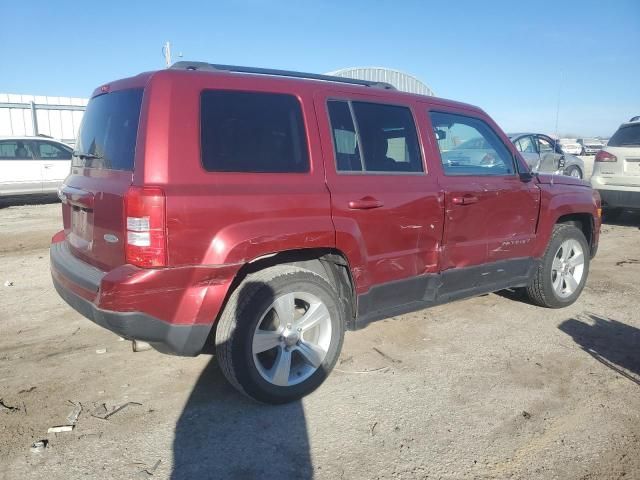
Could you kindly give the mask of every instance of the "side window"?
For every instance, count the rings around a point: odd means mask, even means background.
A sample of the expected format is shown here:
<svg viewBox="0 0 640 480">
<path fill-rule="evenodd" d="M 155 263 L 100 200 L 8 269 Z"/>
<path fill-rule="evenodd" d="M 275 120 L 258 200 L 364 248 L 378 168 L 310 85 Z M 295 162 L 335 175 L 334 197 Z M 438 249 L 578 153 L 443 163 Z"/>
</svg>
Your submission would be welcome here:
<svg viewBox="0 0 640 480">
<path fill-rule="evenodd" d="M 514 143 L 519 152 L 524 153 L 537 153 L 536 148 L 530 136 L 526 136 L 519 139 Z"/>
<path fill-rule="evenodd" d="M 330 101 L 328 104 L 338 171 L 358 171 L 391 173 L 402 172 L 424 172 L 414 120 L 409 108 L 368 102 L 351 102 L 351 109 L 347 101 Z M 351 111 L 356 120 L 352 118 Z"/>
<path fill-rule="evenodd" d="M 542 154 L 553 153 L 554 151 L 553 145 L 547 140 L 546 139 L 541 137 L 537 137 L 538 144 L 539 146 L 539 150 L 540 154 Z"/>
<path fill-rule="evenodd" d="M 71 160 L 71 152 L 56 145 L 48 142 L 35 141 L 34 144 L 36 147 L 36 157 L 40 159 L 51 160 Z"/>
<path fill-rule="evenodd" d="M 423 166 L 413 117 L 409 108 L 405 107 L 363 102 L 353 102 L 352 104 L 364 155 L 364 162 L 366 171 L 384 172 L 423 172 Z"/>
<path fill-rule="evenodd" d="M 30 147 L 29 142 L 18 140 L 12 140 L 8 141 L 0 141 L 0 160 L 17 160 L 32 159 L 33 157 Z"/>
<path fill-rule="evenodd" d="M 362 164 L 357 138 L 356 132 L 348 102 L 340 101 L 329 101 L 328 108 L 334 145 L 337 167 L 337 171 L 363 171 Z"/>
<path fill-rule="evenodd" d="M 211 90 L 201 93 L 201 138 L 202 164 L 207 171 L 220 172 L 300 173 L 309 171 L 308 151 L 301 108 L 297 99 L 293 95 Z"/>
<path fill-rule="evenodd" d="M 516 173 L 511 153 L 490 126 L 480 119 L 461 115 L 437 112 L 429 112 L 440 152 L 445 175 L 510 175 Z"/>
</svg>

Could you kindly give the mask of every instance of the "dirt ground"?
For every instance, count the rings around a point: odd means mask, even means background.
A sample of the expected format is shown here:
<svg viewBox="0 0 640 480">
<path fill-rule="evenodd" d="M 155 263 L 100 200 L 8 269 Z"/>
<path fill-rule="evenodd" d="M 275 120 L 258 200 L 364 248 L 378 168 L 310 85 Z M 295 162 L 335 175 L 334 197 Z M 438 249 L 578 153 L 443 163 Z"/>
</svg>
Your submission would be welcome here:
<svg viewBox="0 0 640 480">
<path fill-rule="evenodd" d="M 0 211 L 0 479 L 168 478 L 252 479 L 256 478 L 393 479 L 527 478 L 558 479 L 640 478 L 640 216 L 628 214 L 603 229 L 600 248 L 583 295 L 575 305 L 562 310 L 539 309 L 504 294 L 487 295 L 375 323 L 361 331 L 348 333 L 340 362 L 325 384 L 302 402 L 276 407 L 255 404 L 236 393 L 224 380 L 213 357 L 177 358 L 151 351 L 132 353 L 130 344 L 78 315 L 57 297 L 49 277 L 48 242 L 60 224 L 60 204 L 51 203 L 23 206 L 4 202 Z M 49 427 L 65 424 L 74 404 L 83 406 L 73 432 L 47 433 Z M 32 453 L 32 442 L 48 439 L 48 448 Z M 106 419 L 98 417 L 128 402 L 133 402 Z"/>
</svg>

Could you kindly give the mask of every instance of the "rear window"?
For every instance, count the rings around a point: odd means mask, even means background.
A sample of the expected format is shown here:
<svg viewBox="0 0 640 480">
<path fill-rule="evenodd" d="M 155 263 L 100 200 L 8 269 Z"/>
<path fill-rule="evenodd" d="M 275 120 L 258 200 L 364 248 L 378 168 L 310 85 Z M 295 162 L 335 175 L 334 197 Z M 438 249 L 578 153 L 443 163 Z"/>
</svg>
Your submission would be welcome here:
<svg viewBox="0 0 640 480">
<path fill-rule="evenodd" d="M 629 125 L 620 127 L 608 142 L 608 146 L 618 147 L 625 146 L 640 146 L 640 124 L 635 125 Z"/>
<path fill-rule="evenodd" d="M 201 136 L 202 164 L 207 171 L 216 172 L 300 173 L 309 171 L 309 161 L 301 107 L 295 96 L 284 94 L 224 91 L 204 91 L 201 96 Z"/>
<path fill-rule="evenodd" d="M 133 171 L 134 165 L 134 158 L 143 89 L 129 89 L 112 92 L 95 97 L 90 100 L 83 118 L 72 162 L 73 166 L 92 168 Z"/>
</svg>

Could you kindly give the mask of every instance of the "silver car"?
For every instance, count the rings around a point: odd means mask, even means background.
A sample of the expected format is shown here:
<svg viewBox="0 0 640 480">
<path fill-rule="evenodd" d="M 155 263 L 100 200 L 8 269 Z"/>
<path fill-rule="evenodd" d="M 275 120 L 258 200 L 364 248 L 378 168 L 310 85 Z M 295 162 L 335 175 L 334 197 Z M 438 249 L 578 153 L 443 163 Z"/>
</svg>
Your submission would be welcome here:
<svg viewBox="0 0 640 480">
<path fill-rule="evenodd" d="M 578 157 L 564 153 L 559 142 L 555 141 L 547 135 L 534 133 L 518 133 L 516 134 L 508 134 L 510 139 L 527 162 L 533 172 L 538 173 L 546 173 L 566 175 L 582 179 L 585 171 L 584 162 Z"/>
</svg>

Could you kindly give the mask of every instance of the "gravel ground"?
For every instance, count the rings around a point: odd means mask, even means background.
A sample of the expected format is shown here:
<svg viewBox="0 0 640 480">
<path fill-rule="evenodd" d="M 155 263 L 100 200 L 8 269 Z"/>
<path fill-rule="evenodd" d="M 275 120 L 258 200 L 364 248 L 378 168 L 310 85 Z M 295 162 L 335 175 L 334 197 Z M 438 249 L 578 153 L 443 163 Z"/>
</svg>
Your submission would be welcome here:
<svg viewBox="0 0 640 480">
<path fill-rule="evenodd" d="M 640 216 L 627 214 L 614 225 L 604 225 L 600 249 L 584 292 L 577 304 L 562 310 L 539 309 L 504 294 L 486 295 L 372 324 L 362 331 L 348 333 L 339 365 L 322 387 L 303 401 L 279 407 L 257 405 L 242 397 L 226 384 L 213 357 L 177 358 L 150 351 L 132 354 L 131 345 L 79 316 L 59 299 L 50 283 L 47 243 L 60 224 L 60 205 L 45 200 L 36 205 L 0 204 L 0 455 L 0 479 L 50 478 L 209 478 L 240 479 L 269 478 L 372 479 L 548 478 L 573 479 L 640 478 L 640 231 Z M 73 403 L 83 407 L 73 432 L 47 433 L 49 427 L 65 424 Z M 49 442 L 44 452 L 30 452 L 31 443 L 45 438 Z M 128 402 L 135 402 L 106 419 L 97 418 Z"/>
</svg>

